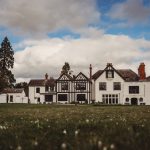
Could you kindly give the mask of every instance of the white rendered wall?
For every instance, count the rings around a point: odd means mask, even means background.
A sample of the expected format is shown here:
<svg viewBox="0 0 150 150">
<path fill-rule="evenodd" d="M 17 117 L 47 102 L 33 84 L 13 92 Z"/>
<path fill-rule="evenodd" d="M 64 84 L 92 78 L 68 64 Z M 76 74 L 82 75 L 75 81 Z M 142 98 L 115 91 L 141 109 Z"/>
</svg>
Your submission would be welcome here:
<svg viewBox="0 0 150 150">
<path fill-rule="evenodd" d="M 145 101 L 147 105 L 150 105 L 150 82 L 145 82 L 145 88 L 144 86 L 145 90 Z"/>
<path fill-rule="evenodd" d="M 143 98 L 143 102 L 141 103 L 146 103 L 145 99 L 146 101 L 145 96 L 146 96 L 145 91 L 146 93 L 145 88 L 145 82 L 125 82 L 124 94 L 123 103 L 126 103 L 125 99 L 128 98 L 129 98 L 129 104 L 131 104 L 131 98 L 137 98 L 138 102 L 138 105 L 140 105 L 140 103 L 139 99 L 142 98 Z M 139 93 L 137 94 L 129 94 L 129 86 L 139 86 Z"/>
<path fill-rule="evenodd" d="M 33 103 L 37 104 L 38 103 L 38 99 L 39 97 L 41 102 L 44 100 L 40 98 L 42 98 L 40 94 L 41 93 L 44 93 L 45 91 L 45 87 L 41 86 L 39 86 L 33 87 L 29 86 L 29 95 L 30 103 L 31 103 L 35 104 Z M 40 88 L 40 93 L 37 93 L 36 92 L 36 88 Z"/>
<path fill-rule="evenodd" d="M 7 95 L 5 94 L 0 94 L 0 103 L 7 103 L 6 99 L 7 101 Z"/>
<path fill-rule="evenodd" d="M 95 82 L 95 102 L 102 102 L 102 95 L 105 94 L 118 94 L 119 96 L 119 103 L 122 104 L 123 104 L 123 100 L 122 102 L 123 98 L 124 85 L 124 81 L 115 71 L 114 74 L 114 78 L 106 78 L 106 72 L 104 72 Z M 113 87 L 113 83 L 116 82 L 120 82 L 121 84 L 121 90 L 114 90 Z M 102 82 L 106 82 L 106 90 L 99 90 L 99 83 Z"/>
<path fill-rule="evenodd" d="M 24 90 L 22 93 L 10 93 L 6 94 L 8 95 L 8 103 L 28 103 L 28 99 L 25 95 L 25 94 Z M 10 102 L 10 97 L 13 96 L 13 100 L 14 101 Z M 6 102 L 7 100 L 7 95 L 6 97 Z"/>
</svg>

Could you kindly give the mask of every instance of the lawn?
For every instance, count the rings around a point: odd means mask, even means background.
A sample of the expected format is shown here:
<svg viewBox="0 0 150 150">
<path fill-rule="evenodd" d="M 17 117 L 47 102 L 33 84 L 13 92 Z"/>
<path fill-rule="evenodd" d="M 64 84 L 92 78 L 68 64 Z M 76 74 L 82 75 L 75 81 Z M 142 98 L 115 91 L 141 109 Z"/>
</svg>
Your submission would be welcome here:
<svg viewBox="0 0 150 150">
<path fill-rule="evenodd" d="M 47 150 L 97 150 L 95 149 L 104 150 L 150 150 L 150 106 L 98 106 L 82 105 L 78 106 L 50 105 L 35 105 L 9 104 L 0 104 L 0 149 L 5 150 L 9 149 L 22 150 L 42 150 L 40 149 Z"/>
</svg>

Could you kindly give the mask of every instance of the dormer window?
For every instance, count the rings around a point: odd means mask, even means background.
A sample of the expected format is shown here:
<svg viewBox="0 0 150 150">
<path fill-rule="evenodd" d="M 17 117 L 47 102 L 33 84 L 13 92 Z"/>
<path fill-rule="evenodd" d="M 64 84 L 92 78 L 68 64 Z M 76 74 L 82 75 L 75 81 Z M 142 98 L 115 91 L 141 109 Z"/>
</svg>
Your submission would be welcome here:
<svg viewBox="0 0 150 150">
<path fill-rule="evenodd" d="M 114 78 L 114 71 L 112 70 L 107 70 L 106 73 L 106 78 Z"/>
</svg>

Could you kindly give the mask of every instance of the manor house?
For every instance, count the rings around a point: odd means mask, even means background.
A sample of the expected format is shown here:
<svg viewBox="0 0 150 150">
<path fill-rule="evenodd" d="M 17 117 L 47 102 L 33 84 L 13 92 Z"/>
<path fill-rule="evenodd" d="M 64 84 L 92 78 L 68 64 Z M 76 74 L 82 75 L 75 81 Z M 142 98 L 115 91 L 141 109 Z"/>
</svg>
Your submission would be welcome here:
<svg viewBox="0 0 150 150">
<path fill-rule="evenodd" d="M 112 64 L 109 62 L 103 70 L 98 70 L 96 73 L 92 74 L 92 68 L 91 64 L 89 68 L 90 74 L 89 78 L 81 72 L 77 75 L 61 74 L 58 79 L 50 78 L 46 74 L 44 79 L 34 79 L 30 80 L 29 85 L 29 102 L 32 103 L 72 103 L 76 102 L 81 103 L 96 103 L 111 104 L 116 105 L 114 104 L 131 105 L 150 105 L 150 98 L 149 100 L 150 94 L 149 90 L 150 88 L 150 77 L 146 77 L 145 68 L 145 64 L 143 63 L 140 64 L 138 70 L 138 74 L 130 69 L 118 69 L 114 68 Z"/>
</svg>

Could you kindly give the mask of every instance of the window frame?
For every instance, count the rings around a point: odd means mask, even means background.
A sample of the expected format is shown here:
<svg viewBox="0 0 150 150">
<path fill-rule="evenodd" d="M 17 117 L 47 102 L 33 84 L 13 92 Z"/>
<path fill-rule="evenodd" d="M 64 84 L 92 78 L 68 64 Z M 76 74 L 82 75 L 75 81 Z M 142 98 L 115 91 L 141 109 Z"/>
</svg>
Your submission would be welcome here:
<svg viewBox="0 0 150 150">
<path fill-rule="evenodd" d="M 61 90 L 63 91 L 67 91 L 69 88 L 69 86 L 68 82 L 61 82 Z"/>
<path fill-rule="evenodd" d="M 40 87 L 36 87 L 36 93 L 40 93 Z"/>
<path fill-rule="evenodd" d="M 121 82 L 114 82 L 113 85 L 113 90 L 116 91 L 116 90 L 119 91 L 121 90 Z M 117 86 L 117 84 L 118 84 L 118 85 Z M 117 87 L 117 88 L 116 89 L 116 87 Z M 119 88 L 118 89 L 118 87 L 119 87 Z"/>
<path fill-rule="evenodd" d="M 107 89 L 107 83 L 105 82 L 99 82 L 99 90 L 102 91 L 106 91 Z"/>
<path fill-rule="evenodd" d="M 129 86 L 129 94 L 139 94 L 140 92 L 139 86 L 133 86 Z M 132 88 L 134 87 L 135 89 Z M 136 88 L 137 88 L 137 89 L 136 90 Z"/>
<path fill-rule="evenodd" d="M 114 78 L 114 70 L 106 70 L 106 78 Z M 112 74 L 111 75 L 111 76 L 108 75 Z"/>
<path fill-rule="evenodd" d="M 86 90 L 86 82 L 76 82 L 76 90 Z"/>
</svg>

